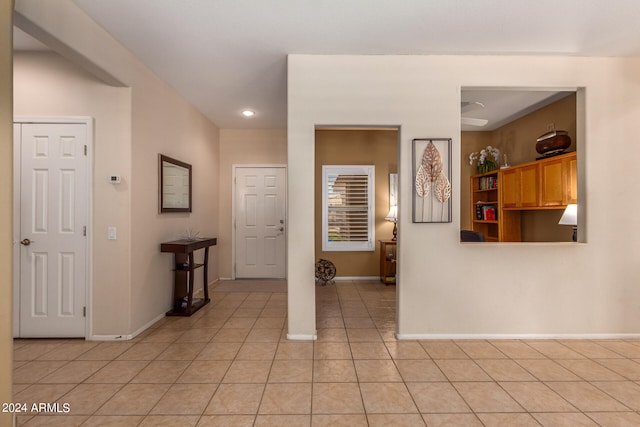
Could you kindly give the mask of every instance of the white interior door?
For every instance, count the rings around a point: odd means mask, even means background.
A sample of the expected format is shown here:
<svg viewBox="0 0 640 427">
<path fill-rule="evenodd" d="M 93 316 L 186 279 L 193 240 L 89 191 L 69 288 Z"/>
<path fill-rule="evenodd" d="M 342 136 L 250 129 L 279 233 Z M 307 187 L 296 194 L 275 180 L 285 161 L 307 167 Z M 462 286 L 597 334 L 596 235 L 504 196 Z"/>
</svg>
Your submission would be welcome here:
<svg viewBox="0 0 640 427">
<path fill-rule="evenodd" d="M 286 169 L 282 167 L 236 167 L 235 172 L 235 278 L 285 278 L 286 266 Z"/>
<path fill-rule="evenodd" d="M 86 236 L 88 196 L 86 147 L 87 141 L 87 124 L 48 123 L 44 124 L 25 123 L 21 125 L 19 190 L 20 194 L 19 255 L 19 337 L 85 337 L 85 299 L 87 284 L 87 247 Z"/>
</svg>

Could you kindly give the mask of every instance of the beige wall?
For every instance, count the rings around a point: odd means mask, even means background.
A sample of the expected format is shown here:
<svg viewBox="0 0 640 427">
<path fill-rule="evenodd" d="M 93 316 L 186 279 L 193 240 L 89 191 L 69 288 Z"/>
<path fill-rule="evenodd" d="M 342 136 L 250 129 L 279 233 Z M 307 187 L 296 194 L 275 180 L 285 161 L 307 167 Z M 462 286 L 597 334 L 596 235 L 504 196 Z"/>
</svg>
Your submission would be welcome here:
<svg viewBox="0 0 640 427">
<path fill-rule="evenodd" d="M 487 131 L 461 132 L 461 178 L 463 185 L 461 192 L 461 228 L 470 228 L 469 186 L 463 184 L 469 182 L 470 176 L 476 173 L 476 164 L 469 165 L 468 155 L 489 145 L 499 148 L 502 154 L 507 154 L 508 161 L 511 166 L 534 161 L 540 154 L 535 151 L 536 139 L 548 130 L 549 126 L 553 125 L 555 130 L 566 130 L 573 141 L 567 151 L 575 151 L 577 139 L 576 94 L 574 93 L 516 120 L 493 131 Z M 550 211 L 522 211 L 521 216 L 521 228 L 522 242 L 568 242 L 572 240 L 572 227 L 557 225 L 563 210 L 552 210 Z"/>
<path fill-rule="evenodd" d="M 389 210 L 389 173 L 397 173 L 398 131 L 392 130 L 316 130 L 315 159 L 315 259 L 327 259 L 333 262 L 337 271 L 337 277 L 372 277 L 379 276 L 380 250 L 377 240 L 388 240 L 392 238 L 393 224 L 384 219 Z M 375 165 L 375 251 L 341 252 L 322 252 L 322 165 Z"/>
<path fill-rule="evenodd" d="M 93 327 L 92 335 L 119 334 L 129 329 L 130 316 L 113 316 L 113 307 L 117 307 L 124 312 L 130 312 L 129 298 L 131 246 L 130 219 L 131 202 L 130 198 L 131 180 L 131 96 L 130 89 L 109 86 L 55 53 L 49 52 L 19 52 L 14 55 L 14 115 L 19 116 L 88 116 L 94 118 L 93 169 L 93 223 L 88 233 L 92 238 L 93 298 L 97 303 L 88 311 Z M 106 241 L 106 231 L 109 226 L 116 226 L 118 240 Z M 113 174 L 122 176 L 122 183 L 116 186 L 108 183 L 106 177 Z"/>
<path fill-rule="evenodd" d="M 0 180 L 3 184 L 0 188 L 0 279 L 2 295 L 0 299 L 0 379 L 0 402 L 12 402 L 13 372 L 12 290 L 13 252 L 12 238 L 13 174 L 12 124 L 13 120 L 12 103 L 12 21 L 13 1 L 0 1 L 0 31 L 6 36 L 0 37 L 0 93 L 4 95 L 0 96 Z M 8 413 L 0 413 L 0 425 L 11 425 L 12 416 Z"/>
<path fill-rule="evenodd" d="M 199 231 L 201 237 L 216 237 L 218 233 L 219 143 L 219 129 L 209 121 L 170 88 L 153 77 L 143 81 L 145 75 L 139 75 L 133 83 L 132 108 L 132 208 L 131 212 L 132 244 L 132 269 L 131 280 L 132 326 L 134 331 L 144 326 L 151 320 L 162 315 L 171 306 L 173 283 L 173 255 L 159 253 L 160 242 L 181 238 L 188 229 Z M 192 165 L 193 183 L 193 213 L 158 214 L 158 156 L 161 153 Z M 219 249 L 215 246 L 209 250 L 209 282 L 219 278 L 218 263 Z M 196 289 L 202 289 L 201 274 L 196 274 Z M 202 250 L 196 253 L 197 260 L 202 259 Z"/>
<path fill-rule="evenodd" d="M 220 206 L 218 222 L 219 226 L 218 242 L 220 269 L 220 277 L 229 278 L 234 277 L 232 261 L 232 250 L 233 246 L 232 237 L 232 208 L 233 198 L 232 191 L 233 165 L 285 165 L 287 160 L 286 149 L 286 130 L 274 130 L 266 129 L 250 130 L 220 129 Z"/>
<path fill-rule="evenodd" d="M 78 70 L 72 70 L 60 64 L 54 71 L 55 78 L 79 90 L 59 100 L 64 111 L 76 111 L 76 115 L 95 115 L 96 147 L 102 150 L 94 156 L 94 179 L 95 185 L 93 259 L 95 293 L 90 311 L 94 311 L 93 336 L 99 338 L 114 338 L 138 333 L 163 315 L 170 306 L 172 291 L 172 255 L 159 253 L 160 242 L 179 238 L 188 229 L 198 230 L 201 236 L 216 236 L 218 231 L 218 214 L 219 129 L 163 82 L 68 0 L 49 2 L 24 0 L 17 7 L 17 21 L 23 30 L 35 35 L 80 66 L 123 89 L 108 88 Z M 158 214 L 158 156 L 159 152 L 191 164 L 193 168 L 193 214 Z M 210 254 L 210 280 L 218 277 L 218 250 L 214 247 Z M 113 225 L 114 220 L 118 222 L 118 242 L 108 241 L 103 225 Z M 124 182 L 117 188 L 106 186 L 106 175 L 121 172 Z M 101 90 L 109 100 L 120 99 L 104 105 L 87 100 Z M 29 114 L 53 114 L 53 107 L 49 106 Z M 109 255 L 116 253 L 116 261 L 109 260 Z M 103 280 L 98 273 L 107 276 Z"/>
<path fill-rule="evenodd" d="M 314 234 L 307 224 L 314 213 L 314 200 L 307 190 L 314 183 L 314 128 L 318 125 L 397 125 L 401 126 L 399 163 L 400 209 L 398 248 L 398 330 L 400 338 L 518 336 L 611 336 L 640 333 L 640 290 L 637 283 L 637 251 L 634 240 L 628 238 L 628 230 L 635 229 L 636 216 L 627 213 L 640 211 L 640 204 L 633 185 L 611 187 L 612 177 L 628 183 L 638 181 L 637 159 L 640 148 L 629 143 L 640 131 L 640 86 L 636 83 L 640 70 L 640 59 L 554 57 L 289 55 L 288 76 L 289 231 L 295 238 L 295 250 L 289 250 L 288 272 L 290 297 L 289 326 L 296 336 L 315 335 L 315 298 L 313 287 Z M 483 245 L 464 245 L 459 243 L 460 216 L 455 214 L 451 224 L 412 224 L 409 209 L 412 191 L 411 139 L 421 137 L 449 137 L 453 138 L 452 212 L 460 212 L 460 167 L 462 154 L 460 144 L 460 87 L 497 87 L 586 88 L 578 94 L 578 115 L 577 134 L 579 158 L 579 214 L 588 223 L 579 230 L 589 243 L 494 243 Z"/>
<path fill-rule="evenodd" d="M 549 126 L 553 125 L 554 129 L 567 131 L 572 140 L 572 144 L 566 151 L 576 151 L 576 131 L 577 126 L 576 107 L 576 95 L 575 93 L 553 103 L 501 127 L 491 132 L 491 145 L 500 148 L 502 153 L 506 153 L 510 164 L 515 165 L 533 161 L 541 155 L 535 151 L 536 139 L 549 130 Z"/>
</svg>

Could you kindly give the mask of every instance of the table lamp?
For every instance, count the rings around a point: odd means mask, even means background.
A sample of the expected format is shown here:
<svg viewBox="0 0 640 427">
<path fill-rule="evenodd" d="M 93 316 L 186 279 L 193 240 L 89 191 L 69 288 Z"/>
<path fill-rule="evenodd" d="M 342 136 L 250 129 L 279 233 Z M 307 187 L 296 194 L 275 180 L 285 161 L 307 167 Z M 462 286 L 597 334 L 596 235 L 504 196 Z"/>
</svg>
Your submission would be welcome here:
<svg viewBox="0 0 640 427">
<path fill-rule="evenodd" d="M 391 205 L 390 208 L 389 212 L 385 218 L 385 220 L 389 221 L 394 223 L 393 234 L 392 242 L 397 240 L 397 206 L 395 205 Z"/>
<path fill-rule="evenodd" d="M 565 209 L 563 214 L 558 224 L 563 225 L 571 225 L 573 228 L 573 235 L 572 239 L 575 243 L 577 240 L 577 204 L 569 204 Z"/>
<path fill-rule="evenodd" d="M 389 202 L 390 208 L 389 212 L 385 218 L 385 220 L 390 221 L 394 223 L 393 233 L 393 237 L 392 241 L 397 241 L 397 204 L 398 181 L 398 177 L 397 173 L 389 174 Z"/>
</svg>

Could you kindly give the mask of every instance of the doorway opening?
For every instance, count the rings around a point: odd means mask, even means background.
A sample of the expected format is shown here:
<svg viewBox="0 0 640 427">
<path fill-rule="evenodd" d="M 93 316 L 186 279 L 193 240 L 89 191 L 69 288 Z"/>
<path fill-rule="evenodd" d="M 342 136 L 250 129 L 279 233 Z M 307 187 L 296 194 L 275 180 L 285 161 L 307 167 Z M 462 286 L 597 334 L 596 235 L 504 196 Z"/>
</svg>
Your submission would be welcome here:
<svg viewBox="0 0 640 427">
<path fill-rule="evenodd" d="M 368 325 L 380 333 L 394 332 L 397 317 L 396 300 L 396 289 L 400 284 L 396 262 L 399 258 L 393 228 L 401 229 L 400 215 L 402 207 L 398 197 L 392 219 L 390 201 L 399 194 L 390 189 L 398 181 L 399 139 L 400 131 L 398 127 L 340 127 L 318 126 L 315 131 L 314 224 L 315 260 L 329 260 L 335 267 L 335 285 L 317 285 L 316 300 L 316 321 L 319 332 L 333 321 L 340 323 L 333 315 L 344 318 L 344 328 L 364 328 Z M 370 212 L 366 211 L 363 200 L 365 192 Z M 389 265 L 393 265 L 393 271 L 384 269 Z M 387 253 L 393 246 L 393 255 Z M 360 168 L 366 172 L 356 173 Z M 332 176 L 327 170 L 335 172 Z M 345 174 L 338 173 L 344 169 Z"/>
</svg>

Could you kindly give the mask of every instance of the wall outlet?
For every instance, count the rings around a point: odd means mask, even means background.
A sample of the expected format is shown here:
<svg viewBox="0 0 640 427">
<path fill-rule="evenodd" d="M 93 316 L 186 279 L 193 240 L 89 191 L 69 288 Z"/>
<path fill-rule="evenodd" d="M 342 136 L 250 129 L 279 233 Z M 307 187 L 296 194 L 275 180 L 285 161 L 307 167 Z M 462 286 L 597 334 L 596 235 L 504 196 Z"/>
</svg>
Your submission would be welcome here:
<svg viewBox="0 0 640 427">
<path fill-rule="evenodd" d="M 121 177 L 118 175 L 110 175 L 108 178 L 108 182 L 112 184 L 120 184 L 121 182 Z"/>
</svg>

